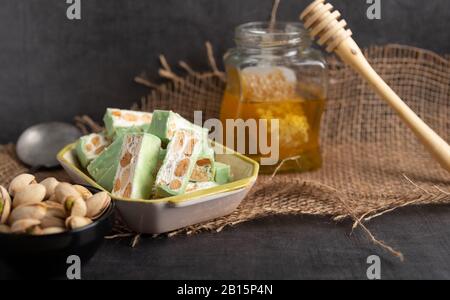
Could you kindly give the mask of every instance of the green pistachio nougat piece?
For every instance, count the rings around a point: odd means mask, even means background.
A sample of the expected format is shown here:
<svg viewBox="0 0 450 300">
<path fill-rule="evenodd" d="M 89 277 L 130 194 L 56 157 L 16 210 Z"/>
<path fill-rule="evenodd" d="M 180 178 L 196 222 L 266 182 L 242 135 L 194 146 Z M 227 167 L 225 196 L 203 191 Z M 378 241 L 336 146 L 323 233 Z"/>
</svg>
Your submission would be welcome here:
<svg viewBox="0 0 450 300">
<path fill-rule="evenodd" d="M 157 197 L 165 197 L 183 194 L 186 188 L 193 171 L 195 163 L 198 159 L 203 147 L 203 137 L 193 130 L 181 129 L 175 132 L 173 137 L 167 148 L 167 153 L 163 163 L 157 175 L 156 182 L 156 193 Z"/>
<path fill-rule="evenodd" d="M 95 133 L 88 135 L 84 136 L 79 139 L 76 146 L 76 151 L 78 159 L 82 167 L 85 168 L 89 165 L 89 163 L 98 157 L 106 148 L 109 144 L 109 142 L 106 138 L 104 133 Z"/>
<path fill-rule="evenodd" d="M 108 108 L 103 119 L 105 124 L 107 136 L 110 138 L 116 138 L 117 136 L 125 134 L 131 130 L 134 132 L 148 132 L 149 130 L 152 119 L 152 113 L 116 109 L 112 108 Z"/>
<path fill-rule="evenodd" d="M 120 197 L 132 199 L 150 199 L 151 195 L 160 153 L 161 143 L 160 139 L 153 135 L 144 133 L 138 134 L 126 134 L 123 141 L 121 151 L 119 164 L 115 175 L 113 187 L 113 194 Z"/>
<path fill-rule="evenodd" d="M 214 149 L 209 146 L 207 142 L 204 142 L 203 149 L 198 159 L 195 164 L 193 172 L 191 176 L 190 181 L 197 182 L 203 182 L 214 181 L 215 169 L 215 156 Z"/>
<path fill-rule="evenodd" d="M 177 130 L 182 129 L 189 129 L 206 138 L 208 134 L 208 130 L 192 123 L 182 117 L 178 114 L 171 111 L 155 110 L 153 114 L 149 132 L 159 137 L 165 145 L 171 140 Z"/>
<path fill-rule="evenodd" d="M 95 159 L 89 164 L 87 168 L 88 172 L 95 181 L 104 188 L 109 191 L 112 191 L 114 178 L 116 173 L 119 162 L 119 159 L 121 152 L 123 140 L 123 136 L 120 136 L 109 146 Z"/>
<path fill-rule="evenodd" d="M 223 163 L 217 162 L 215 162 L 215 182 L 221 185 L 221 184 L 225 184 L 230 182 L 232 179 L 231 168 L 230 166 Z"/>
</svg>

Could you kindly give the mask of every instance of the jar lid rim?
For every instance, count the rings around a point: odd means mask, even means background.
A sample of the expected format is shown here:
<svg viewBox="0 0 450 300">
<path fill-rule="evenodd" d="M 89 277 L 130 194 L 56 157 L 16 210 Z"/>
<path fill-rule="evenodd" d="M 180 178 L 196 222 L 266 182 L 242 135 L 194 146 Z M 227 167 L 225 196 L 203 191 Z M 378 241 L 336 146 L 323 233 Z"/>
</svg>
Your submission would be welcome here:
<svg viewBox="0 0 450 300">
<path fill-rule="evenodd" d="M 237 26 L 235 34 L 235 39 L 238 44 L 245 45 L 258 45 L 264 47 L 290 45 L 297 45 L 303 42 L 309 43 L 310 39 L 308 34 L 302 23 L 298 22 L 277 22 L 273 25 L 269 22 L 250 22 Z"/>
</svg>

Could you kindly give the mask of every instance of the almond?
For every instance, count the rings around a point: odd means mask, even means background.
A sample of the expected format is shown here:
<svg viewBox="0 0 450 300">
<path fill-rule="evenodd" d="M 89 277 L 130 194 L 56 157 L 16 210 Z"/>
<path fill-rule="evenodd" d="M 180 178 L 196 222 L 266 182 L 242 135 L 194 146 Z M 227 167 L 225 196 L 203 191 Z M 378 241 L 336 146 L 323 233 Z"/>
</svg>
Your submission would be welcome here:
<svg viewBox="0 0 450 300">
<path fill-rule="evenodd" d="M 183 177 L 186 173 L 189 167 L 190 161 L 188 158 L 185 158 L 178 162 L 177 166 L 174 172 L 174 175 L 177 177 Z"/>
<path fill-rule="evenodd" d="M 181 188 L 182 184 L 180 180 L 176 179 L 175 179 L 170 183 L 169 188 L 172 190 L 177 190 Z"/>
</svg>

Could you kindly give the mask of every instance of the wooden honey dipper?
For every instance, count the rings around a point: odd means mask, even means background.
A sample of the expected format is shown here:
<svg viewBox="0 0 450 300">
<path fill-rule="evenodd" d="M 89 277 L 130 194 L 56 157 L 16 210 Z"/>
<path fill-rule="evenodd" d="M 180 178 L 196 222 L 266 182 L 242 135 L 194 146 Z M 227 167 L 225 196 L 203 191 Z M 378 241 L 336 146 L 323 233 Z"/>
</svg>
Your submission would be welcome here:
<svg viewBox="0 0 450 300">
<path fill-rule="evenodd" d="M 306 8 L 299 18 L 304 22 L 305 28 L 309 30 L 313 39 L 317 39 L 317 43 L 321 46 L 326 46 L 326 50 L 330 53 L 334 51 L 344 62 L 350 66 L 369 82 L 374 89 L 397 113 L 401 118 L 412 130 L 421 142 L 426 148 L 441 165 L 445 169 L 450 173 L 450 147 L 447 142 L 443 139 L 426 124 L 386 83 L 371 66 L 354 40 L 351 38 L 352 34 L 351 30 L 346 29 L 347 24 L 345 20 L 338 20 L 341 16 L 339 11 L 333 10 L 333 6 L 323 0 L 316 0 Z"/>
</svg>

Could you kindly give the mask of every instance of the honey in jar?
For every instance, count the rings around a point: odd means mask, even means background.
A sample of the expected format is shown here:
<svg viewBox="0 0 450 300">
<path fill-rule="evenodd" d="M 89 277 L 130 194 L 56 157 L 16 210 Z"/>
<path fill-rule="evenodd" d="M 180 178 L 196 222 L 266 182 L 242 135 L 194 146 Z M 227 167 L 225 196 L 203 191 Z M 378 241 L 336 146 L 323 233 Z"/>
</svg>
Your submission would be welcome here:
<svg viewBox="0 0 450 300">
<path fill-rule="evenodd" d="M 227 74 L 227 85 L 221 109 L 221 117 L 226 137 L 224 142 L 228 147 L 229 135 L 236 135 L 235 130 L 227 130 L 226 120 L 277 120 L 278 124 L 276 129 L 268 122 L 265 139 L 275 143 L 270 145 L 272 149 L 278 151 L 277 163 L 263 164 L 263 158 L 268 155 L 261 150 L 259 139 L 261 139 L 260 130 L 246 130 L 247 138 L 243 153 L 260 162 L 262 173 L 272 173 L 278 166 L 278 171 L 309 171 L 319 168 L 322 163 L 319 140 L 321 118 L 324 110 L 328 81 L 326 64 L 320 52 L 309 47 L 311 42 L 301 24 L 297 23 L 279 23 L 272 27 L 267 23 L 247 23 L 236 29 L 236 47 L 225 54 L 225 63 Z M 256 153 L 248 150 L 256 142 Z M 233 148 L 237 149 L 238 141 L 234 138 Z M 261 126 L 258 121 L 256 127 Z M 284 161 L 280 168 L 278 165 Z"/>
</svg>

